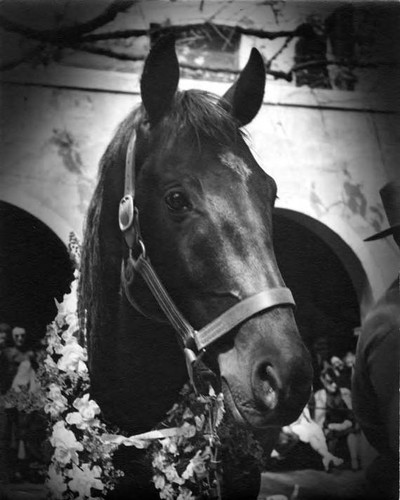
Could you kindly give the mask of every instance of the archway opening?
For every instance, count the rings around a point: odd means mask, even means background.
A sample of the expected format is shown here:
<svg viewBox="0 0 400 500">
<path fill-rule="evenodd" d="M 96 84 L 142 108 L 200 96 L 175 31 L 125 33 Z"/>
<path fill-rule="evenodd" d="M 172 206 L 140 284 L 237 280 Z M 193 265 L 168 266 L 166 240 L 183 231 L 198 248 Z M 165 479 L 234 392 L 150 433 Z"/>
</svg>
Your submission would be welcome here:
<svg viewBox="0 0 400 500">
<path fill-rule="evenodd" d="M 0 321 L 5 322 L 12 326 L 21 326 L 26 328 L 30 338 L 33 342 L 43 337 L 46 331 L 46 325 L 53 320 L 57 312 L 54 299 L 61 301 L 64 294 L 68 293 L 73 274 L 71 263 L 66 247 L 50 228 L 33 216 L 23 210 L 5 202 L 0 202 Z"/>
<path fill-rule="evenodd" d="M 297 305 L 295 312 L 296 319 L 301 335 L 314 357 L 314 363 L 320 365 L 322 360 L 328 360 L 334 355 L 342 357 L 349 351 L 355 352 L 357 340 L 355 332 L 360 323 L 360 313 L 356 290 L 350 277 L 343 263 L 338 256 L 324 240 L 305 225 L 277 211 L 274 217 L 274 244 L 277 261 L 286 284 L 292 291 Z M 314 384 L 319 386 L 319 381 L 316 373 Z"/>
</svg>

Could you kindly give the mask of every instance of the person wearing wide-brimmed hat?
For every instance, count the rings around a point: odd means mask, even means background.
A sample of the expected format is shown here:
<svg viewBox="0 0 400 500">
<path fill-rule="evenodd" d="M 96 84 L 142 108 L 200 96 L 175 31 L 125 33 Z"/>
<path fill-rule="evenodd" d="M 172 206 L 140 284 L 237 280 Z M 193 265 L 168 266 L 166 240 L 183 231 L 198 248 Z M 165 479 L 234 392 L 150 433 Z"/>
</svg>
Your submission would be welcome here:
<svg viewBox="0 0 400 500">
<path fill-rule="evenodd" d="M 390 500 L 399 498 L 399 362 L 400 340 L 400 284 L 399 275 L 392 285 L 367 314 L 363 323 L 358 341 L 352 386 L 354 412 L 368 441 L 378 451 L 378 456 L 367 468 L 368 493 L 371 498 Z M 391 181 L 380 190 L 383 205 L 389 222 L 389 227 L 365 239 L 366 242 L 392 236 L 400 249 L 400 181 Z"/>
</svg>

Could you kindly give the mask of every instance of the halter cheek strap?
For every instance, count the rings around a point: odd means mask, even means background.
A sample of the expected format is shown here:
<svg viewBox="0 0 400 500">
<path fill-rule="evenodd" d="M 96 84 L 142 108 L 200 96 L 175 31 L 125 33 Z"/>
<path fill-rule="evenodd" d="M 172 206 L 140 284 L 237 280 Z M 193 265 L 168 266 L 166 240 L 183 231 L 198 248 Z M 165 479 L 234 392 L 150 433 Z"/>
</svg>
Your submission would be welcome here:
<svg viewBox="0 0 400 500">
<path fill-rule="evenodd" d="M 146 255 L 142 254 L 135 260 L 130 253 L 128 262 L 123 269 L 122 276 L 122 283 L 126 296 L 130 299 L 129 289 L 134 273 L 138 273 L 145 281 L 160 307 L 178 335 L 178 340 L 182 348 L 188 347 L 193 339 L 197 351 L 200 351 L 214 342 L 237 326 L 257 313 L 279 305 L 294 305 L 294 299 L 289 289 L 284 287 L 278 287 L 264 290 L 239 302 L 199 330 L 195 330 L 183 316 L 164 287 Z"/>
<path fill-rule="evenodd" d="M 135 168 L 134 153 L 136 137 L 135 131 L 131 137 L 128 145 L 126 159 L 124 197 L 120 200 L 119 213 L 119 224 L 129 250 L 129 257 L 122 265 L 121 279 L 122 287 L 127 298 L 133 306 L 138 309 L 129 289 L 136 273 L 143 278 L 164 314 L 176 332 L 179 343 L 184 352 L 190 378 L 193 384 L 193 365 L 200 357 L 205 348 L 248 319 L 258 313 L 274 307 L 285 305 L 295 305 L 291 291 L 285 287 L 277 287 L 264 290 L 239 302 L 198 331 L 193 328 L 180 312 L 160 280 L 147 255 L 145 246 L 140 234 L 139 215 L 138 209 L 135 205 L 135 193 L 134 184 Z M 138 250 L 138 257 L 133 256 L 134 250 Z"/>
</svg>

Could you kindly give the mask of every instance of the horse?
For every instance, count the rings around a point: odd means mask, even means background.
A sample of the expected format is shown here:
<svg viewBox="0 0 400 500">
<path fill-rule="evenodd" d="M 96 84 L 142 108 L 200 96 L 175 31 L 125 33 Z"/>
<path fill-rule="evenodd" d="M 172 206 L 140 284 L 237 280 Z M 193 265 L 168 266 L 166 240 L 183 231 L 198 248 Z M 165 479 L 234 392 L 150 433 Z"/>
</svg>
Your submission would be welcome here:
<svg viewBox="0 0 400 500">
<path fill-rule="evenodd" d="M 200 90 L 178 91 L 179 69 L 173 36 L 166 36 L 153 46 L 145 62 L 140 84 L 142 102 L 132 110 L 120 125 L 101 159 L 97 184 L 87 213 L 82 252 L 80 295 L 80 309 L 86 311 L 87 340 L 92 393 L 107 420 L 130 434 L 146 432 L 159 423 L 175 401 L 184 381 L 201 365 L 210 383 L 223 392 L 226 409 L 238 425 L 249 427 L 262 436 L 296 420 L 310 397 L 312 374 L 310 356 L 301 339 L 294 319 L 292 294 L 285 286 L 275 259 L 272 240 L 272 214 L 277 191 L 276 183 L 257 163 L 246 142 L 242 128 L 256 116 L 262 104 L 265 85 L 265 68 L 261 54 L 255 48 L 236 81 L 222 97 Z M 129 492 L 136 491 L 138 498 L 151 498 L 149 470 L 142 463 L 142 450 L 137 450 L 125 469 L 131 468 L 133 477 Z"/>
</svg>

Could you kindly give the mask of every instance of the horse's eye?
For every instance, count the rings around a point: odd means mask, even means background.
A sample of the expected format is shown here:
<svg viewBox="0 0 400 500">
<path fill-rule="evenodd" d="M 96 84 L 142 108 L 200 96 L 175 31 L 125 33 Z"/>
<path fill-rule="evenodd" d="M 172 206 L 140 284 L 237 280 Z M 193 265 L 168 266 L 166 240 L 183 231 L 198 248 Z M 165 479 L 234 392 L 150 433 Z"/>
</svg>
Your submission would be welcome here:
<svg viewBox="0 0 400 500">
<path fill-rule="evenodd" d="M 179 191 L 173 191 L 168 193 L 165 199 L 167 205 L 170 210 L 176 213 L 186 212 L 191 209 L 191 205 L 187 197 L 183 192 Z"/>
</svg>

